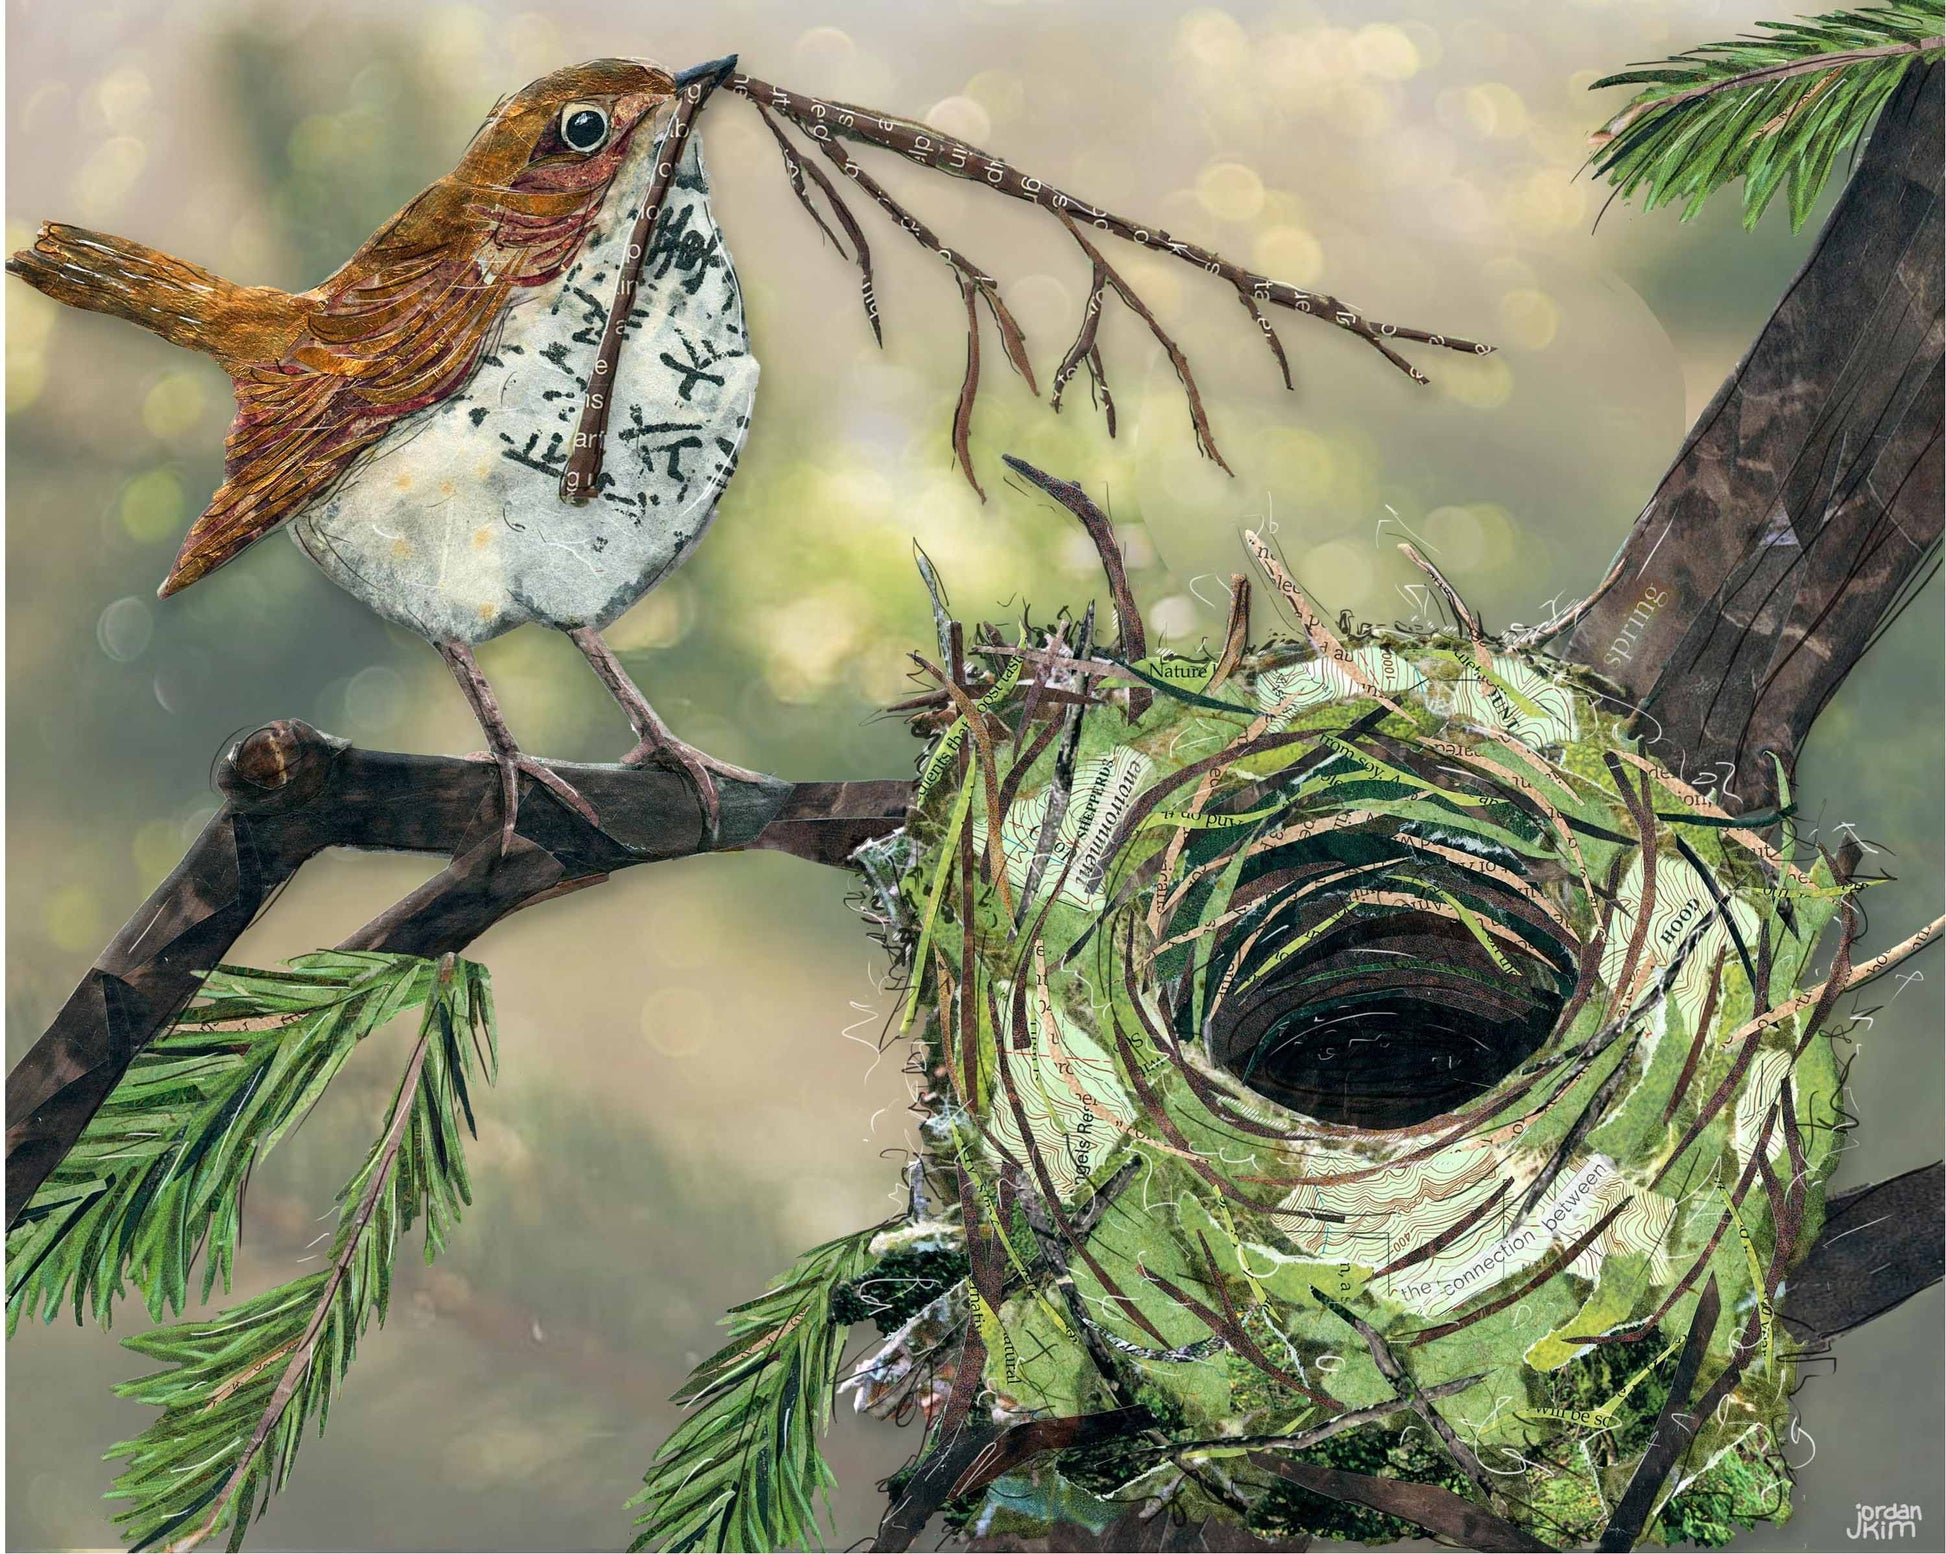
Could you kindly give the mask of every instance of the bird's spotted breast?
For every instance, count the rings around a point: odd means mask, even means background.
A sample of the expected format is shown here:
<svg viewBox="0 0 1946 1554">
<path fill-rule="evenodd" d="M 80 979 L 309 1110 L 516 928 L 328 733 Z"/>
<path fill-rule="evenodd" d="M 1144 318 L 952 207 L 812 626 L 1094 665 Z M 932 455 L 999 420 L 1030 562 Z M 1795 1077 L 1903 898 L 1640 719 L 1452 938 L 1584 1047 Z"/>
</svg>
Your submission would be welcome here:
<svg viewBox="0 0 1946 1554">
<path fill-rule="evenodd" d="M 737 462 L 758 379 L 734 268 L 709 208 L 707 179 L 695 135 L 688 140 L 646 257 L 617 363 L 602 473 L 592 500 L 576 506 L 560 499 L 560 481 L 630 237 L 660 144 L 644 132 L 614 185 L 578 258 L 555 284 L 526 293 L 508 310 L 471 380 L 456 394 L 402 422 L 314 509 L 292 526 L 297 541 L 332 579 L 387 617 L 434 640 L 479 642 L 529 621 L 563 629 L 608 624 L 652 587 L 698 541 Z"/>
</svg>

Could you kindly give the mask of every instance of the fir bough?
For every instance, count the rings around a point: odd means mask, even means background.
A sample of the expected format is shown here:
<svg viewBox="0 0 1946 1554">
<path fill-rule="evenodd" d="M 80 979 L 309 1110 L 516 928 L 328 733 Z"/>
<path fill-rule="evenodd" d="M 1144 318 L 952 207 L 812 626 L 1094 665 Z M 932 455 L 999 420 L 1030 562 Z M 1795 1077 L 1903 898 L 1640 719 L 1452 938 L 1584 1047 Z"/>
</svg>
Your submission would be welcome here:
<svg viewBox="0 0 1946 1554">
<path fill-rule="evenodd" d="M 662 1446 L 630 1506 L 644 1506 L 631 1550 L 742 1551 L 746 1554 L 821 1546 L 813 1499 L 836 1484 L 818 1444 L 829 1417 L 846 1332 L 831 1309 L 835 1294 L 873 1265 L 868 1243 L 884 1227 L 876 1226 L 805 1252 L 777 1286 L 726 1315 L 731 1341 L 696 1367 L 674 1401 L 697 1410 Z"/>
<path fill-rule="evenodd" d="M 129 1459 L 110 1496 L 134 1502 L 117 1516 L 137 1549 L 168 1542 L 189 1547 L 227 1528 L 231 1550 L 238 1548 L 251 1516 L 286 1482 L 307 1421 L 324 1427 L 330 1401 L 372 1319 L 384 1322 L 389 1298 L 392 1261 L 401 1234 L 423 1221 L 425 1259 L 435 1257 L 470 1197 L 459 1129 L 473 1127 L 470 1082 L 493 1075 L 495 1060 L 486 973 L 478 966 L 452 959 L 421 963 L 424 1012 L 410 1059 L 381 1135 L 341 1194 L 339 1225 L 323 1268 L 211 1318 L 165 1327 L 125 1340 L 126 1346 L 170 1367 L 117 1388 L 118 1394 L 165 1411 L 136 1439 L 116 1445 L 110 1455 Z"/>
<path fill-rule="evenodd" d="M 1865 131 L 1908 69 L 1946 53 L 1946 14 L 1936 0 L 1892 0 L 1879 8 L 1841 11 L 1793 22 L 1761 22 L 1765 35 L 1698 47 L 1661 62 L 1606 76 L 1592 88 L 1639 84 L 1645 88 L 1593 138 L 1592 167 L 1626 198 L 1640 197 L 1645 209 L 1680 200 L 1687 220 L 1719 189 L 1741 177 L 1744 224 L 1754 226 L 1779 190 L 1784 189 L 1794 231 L 1807 219 L 1838 157 Z"/>
<path fill-rule="evenodd" d="M 204 1256 L 200 1298 L 207 1299 L 219 1278 L 228 1292 L 244 1193 L 254 1164 L 305 1116 L 362 1037 L 428 997 L 437 968 L 431 960 L 380 953 L 324 951 L 300 957 L 277 971 L 221 966 L 209 976 L 196 1004 L 138 1056 L 63 1161 L 34 1196 L 7 1238 L 8 1331 L 39 1310 L 50 1322 L 70 1296 L 77 1323 L 88 1313 L 105 1328 L 131 1283 L 154 1319 L 185 1309 L 193 1263 Z"/>
</svg>

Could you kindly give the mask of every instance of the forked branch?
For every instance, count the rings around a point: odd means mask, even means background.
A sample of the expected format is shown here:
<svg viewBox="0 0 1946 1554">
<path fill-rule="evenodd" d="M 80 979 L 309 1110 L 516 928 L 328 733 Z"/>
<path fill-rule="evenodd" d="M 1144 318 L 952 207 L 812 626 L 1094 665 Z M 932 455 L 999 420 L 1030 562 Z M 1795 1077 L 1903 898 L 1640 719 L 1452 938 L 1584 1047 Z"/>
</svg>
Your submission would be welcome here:
<svg viewBox="0 0 1946 1554">
<path fill-rule="evenodd" d="M 1033 385 L 1023 341 L 992 280 L 940 240 L 896 201 L 838 143 L 841 138 L 895 152 L 922 166 L 978 183 L 1056 214 L 1091 259 L 1091 286 L 1078 335 L 1055 375 L 1054 406 L 1058 410 L 1061 390 L 1077 370 L 1086 365 L 1114 435 L 1115 415 L 1096 338 L 1104 289 L 1111 288 L 1140 316 L 1167 350 L 1188 399 L 1200 452 L 1228 470 L 1214 443 L 1197 388 L 1183 353 L 1162 329 L 1149 308 L 1080 231 L 1076 221 L 1186 262 L 1230 284 L 1264 336 L 1287 389 L 1293 387 L 1289 360 L 1263 309 L 1276 305 L 1332 324 L 1360 338 L 1418 384 L 1430 381 L 1393 347 L 1398 342 L 1423 343 L 1474 354 L 1488 354 L 1492 346 L 1438 332 L 1378 322 L 1335 295 L 1298 288 L 1253 272 L 1204 248 L 1087 203 L 962 140 L 911 120 L 783 89 L 755 77 L 738 74 L 728 84 L 756 106 L 776 137 L 797 195 L 823 227 L 804 186 L 800 162 L 769 115 L 785 116 L 910 234 L 953 266 L 963 288 L 976 287 L 991 309 L 1015 368 Z M 969 343 L 967 374 L 954 424 L 955 451 L 970 483 L 978 488 L 963 441 L 977 387 L 977 339 Z M 879 330 L 875 307 L 867 302 L 875 333 Z"/>
<path fill-rule="evenodd" d="M 985 493 L 974 474 L 970 450 L 971 421 L 978 390 L 980 359 L 978 303 L 983 300 L 992 316 L 1009 362 L 1033 392 L 1039 393 L 1022 334 L 993 277 L 939 239 L 932 229 L 913 215 L 837 143 L 827 138 L 816 141 L 821 152 L 849 179 L 856 183 L 921 246 L 935 253 L 953 269 L 967 314 L 967 356 L 965 372 L 953 422 L 952 445 L 965 477 L 984 501 Z M 875 333 L 882 340 L 875 311 L 871 315 Z M 828 181 L 819 180 L 829 190 Z"/>
<path fill-rule="evenodd" d="M 1094 345 L 1094 334 L 1098 325 L 1103 282 L 1109 287 L 1142 319 L 1170 359 L 1187 399 L 1198 451 L 1229 473 L 1233 472 L 1216 447 L 1201 397 L 1185 355 L 1141 298 L 1082 233 L 1065 211 L 1058 212 L 1066 229 L 1091 261 L 1094 281 L 1089 299 L 1089 316 L 1082 329 L 1088 339 L 1096 381 L 1105 387 L 1098 350 Z"/>
<path fill-rule="evenodd" d="M 514 846 L 501 856 L 497 771 L 481 761 L 362 750 L 294 721 L 268 725 L 231 748 L 216 773 L 226 801 L 178 866 L 109 945 L 42 1036 L 7 1077 L 7 1218 L 9 1227 L 68 1152 L 138 1053 L 173 1021 L 251 922 L 306 861 L 331 847 L 444 854 L 453 860 L 443 871 L 350 936 L 341 947 L 434 957 L 456 952 L 521 907 L 602 881 L 621 868 L 713 850 L 768 849 L 841 866 L 860 843 L 902 825 L 911 784 L 903 780 L 805 784 L 721 780 L 721 829 L 714 841 L 686 775 L 657 767 L 564 766 L 560 769 L 597 808 L 602 824 L 595 826 L 525 778 Z"/>
</svg>

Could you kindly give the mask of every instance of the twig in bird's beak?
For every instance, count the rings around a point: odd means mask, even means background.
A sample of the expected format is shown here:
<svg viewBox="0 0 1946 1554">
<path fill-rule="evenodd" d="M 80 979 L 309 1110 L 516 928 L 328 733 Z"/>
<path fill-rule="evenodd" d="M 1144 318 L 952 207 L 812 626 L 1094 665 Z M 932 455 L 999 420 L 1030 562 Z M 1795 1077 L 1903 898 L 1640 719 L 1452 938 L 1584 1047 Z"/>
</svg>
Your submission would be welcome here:
<svg viewBox="0 0 1946 1554">
<path fill-rule="evenodd" d="M 661 151 L 625 256 L 625 262 L 588 381 L 585 402 L 560 483 L 560 499 L 580 506 L 593 498 L 600 478 L 607 424 L 623 328 L 631 311 L 641 267 L 683 152 L 683 144 L 704 101 L 735 62 L 733 57 L 679 75 L 675 112 L 661 143 Z"/>
</svg>

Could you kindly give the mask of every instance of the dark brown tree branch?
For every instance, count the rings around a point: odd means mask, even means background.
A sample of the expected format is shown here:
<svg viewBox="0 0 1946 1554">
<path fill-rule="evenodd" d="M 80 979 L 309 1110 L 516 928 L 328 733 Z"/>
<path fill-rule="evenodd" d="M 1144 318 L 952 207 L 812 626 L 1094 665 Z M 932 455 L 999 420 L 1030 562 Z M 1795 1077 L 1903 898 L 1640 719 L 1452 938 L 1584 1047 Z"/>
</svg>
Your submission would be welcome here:
<svg viewBox="0 0 1946 1554">
<path fill-rule="evenodd" d="M 1830 696 L 1929 570 L 1938 554 L 1942 519 L 1942 164 L 1940 64 L 1912 68 L 1885 109 L 1854 176 L 1809 257 L 1756 343 L 1717 393 L 1633 529 L 1608 580 L 1567 637 L 1562 654 L 1602 670 L 1643 710 L 1653 750 L 1679 770 L 1716 773 L 1731 810 L 1765 808 L 1776 796 L 1773 756 L 1789 771 L 1801 742 Z"/>
<path fill-rule="evenodd" d="M 1937 1163 L 1833 1197 L 1826 1204 L 1823 1228 L 1801 1264 L 1790 1273 L 1779 1313 L 1800 1332 L 1828 1339 L 1853 1330 L 1937 1283 L 1946 1271 L 1946 1164 Z"/>
<path fill-rule="evenodd" d="M 296 721 L 260 728 L 229 752 L 216 774 L 226 801 L 178 866 L 109 945 L 36 1044 L 9 1074 L 7 1088 L 7 1219 L 11 1226 L 36 1189 L 57 1166 L 139 1051 L 171 1022 L 262 909 L 306 861 L 330 847 L 446 854 L 453 863 L 344 942 L 344 947 L 432 956 L 459 951 L 512 911 L 639 864 L 712 850 L 704 815 L 687 776 L 671 769 L 565 765 L 560 769 L 597 808 L 603 823 L 595 827 L 527 780 L 513 848 L 499 856 L 498 775 L 489 762 L 360 750 Z M 722 826 L 714 850 L 766 849 L 839 866 L 861 842 L 901 825 L 911 785 L 903 780 L 850 783 L 744 782 L 721 780 Z"/>
</svg>

